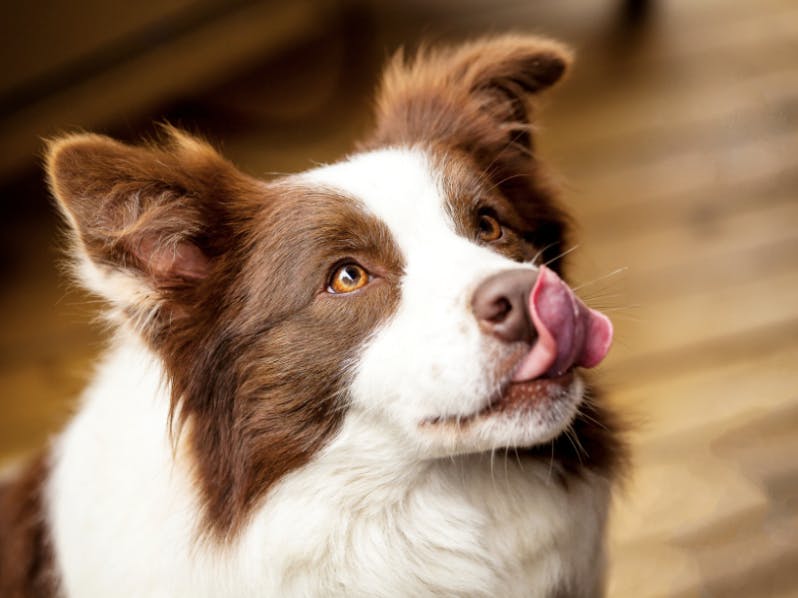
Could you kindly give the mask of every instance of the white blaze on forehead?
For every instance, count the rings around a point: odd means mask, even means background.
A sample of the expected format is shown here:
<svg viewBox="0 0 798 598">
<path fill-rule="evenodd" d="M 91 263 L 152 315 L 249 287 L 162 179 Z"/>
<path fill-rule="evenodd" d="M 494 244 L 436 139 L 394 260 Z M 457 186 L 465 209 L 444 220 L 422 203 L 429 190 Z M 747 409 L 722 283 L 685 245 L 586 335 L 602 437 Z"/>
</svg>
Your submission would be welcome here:
<svg viewBox="0 0 798 598">
<path fill-rule="evenodd" d="M 309 171 L 300 175 L 302 181 L 335 188 L 360 201 L 390 228 L 403 254 L 407 256 L 431 242 L 438 243 L 443 239 L 454 235 L 454 228 L 444 206 L 445 199 L 441 191 L 440 174 L 432 172 L 427 156 L 419 149 L 395 148 L 354 155 L 345 161 Z"/>
<path fill-rule="evenodd" d="M 425 292 L 428 298 L 445 301 L 453 290 L 459 294 L 458 303 L 470 303 L 470 293 L 478 282 L 488 275 L 500 270 L 520 266 L 517 263 L 457 234 L 452 218 L 446 208 L 447 198 L 444 189 L 453 185 L 444 185 L 445 173 L 432 167 L 432 162 L 423 150 L 416 148 L 391 148 L 355 155 L 342 162 L 312 170 L 299 175 L 302 182 L 335 189 L 360 202 L 388 227 L 405 260 L 404 300 L 411 293 Z"/>
<path fill-rule="evenodd" d="M 384 149 L 355 155 L 344 161 L 312 170 L 299 175 L 302 182 L 333 188 L 361 202 L 370 212 L 387 225 L 406 261 L 406 273 L 438 280 L 458 274 L 474 281 L 490 273 L 519 265 L 504 257 L 457 234 L 452 218 L 446 208 L 447 200 L 444 183 L 445 173 L 434 169 L 428 155 L 422 149 L 405 147 Z"/>
</svg>

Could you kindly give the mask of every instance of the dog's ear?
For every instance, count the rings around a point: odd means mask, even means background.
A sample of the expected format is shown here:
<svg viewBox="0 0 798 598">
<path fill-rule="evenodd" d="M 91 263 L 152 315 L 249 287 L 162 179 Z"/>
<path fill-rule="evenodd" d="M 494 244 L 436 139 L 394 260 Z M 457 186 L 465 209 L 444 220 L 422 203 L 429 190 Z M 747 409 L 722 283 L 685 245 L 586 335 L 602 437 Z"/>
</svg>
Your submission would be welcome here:
<svg viewBox="0 0 798 598">
<path fill-rule="evenodd" d="M 413 59 L 407 60 L 401 51 L 395 55 L 385 71 L 377 100 L 377 117 L 376 130 L 368 145 L 412 144 L 418 142 L 442 142 L 470 152 L 481 163 L 488 164 L 509 145 L 527 153 L 531 150 L 532 98 L 552 86 L 563 77 L 571 61 L 571 52 L 559 43 L 535 36 L 507 35 L 479 40 L 458 47 L 432 50 L 422 48 Z"/>
<path fill-rule="evenodd" d="M 564 76 L 571 62 L 571 52 L 564 46 L 548 39 L 532 36 L 507 35 L 475 41 L 451 48 L 420 50 L 413 59 L 407 60 L 400 51 L 386 68 L 377 99 L 375 132 L 361 147 L 366 150 L 385 146 L 421 144 L 454 151 L 468 157 L 498 192 L 512 202 L 528 226 L 523 235 L 539 248 L 541 258 L 561 274 L 561 262 L 556 258 L 561 254 L 567 230 L 567 218 L 554 201 L 556 190 L 534 152 L 532 135 L 535 100 Z"/>
<path fill-rule="evenodd" d="M 225 227 L 230 220 L 231 189 L 247 179 L 208 145 L 171 127 L 166 127 L 163 141 L 147 146 L 129 146 L 100 135 L 80 134 L 63 137 L 48 143 L 47 168 L 51 189 L 74 235 L 78 274 L 84 283 L 130 315 L 152 314 L 152 308 L 159 308 L 172 301 L 171 318 L 182 313 L 180 303 L 187 304 L 206 281 L 231 234 Z"/>
</svg>

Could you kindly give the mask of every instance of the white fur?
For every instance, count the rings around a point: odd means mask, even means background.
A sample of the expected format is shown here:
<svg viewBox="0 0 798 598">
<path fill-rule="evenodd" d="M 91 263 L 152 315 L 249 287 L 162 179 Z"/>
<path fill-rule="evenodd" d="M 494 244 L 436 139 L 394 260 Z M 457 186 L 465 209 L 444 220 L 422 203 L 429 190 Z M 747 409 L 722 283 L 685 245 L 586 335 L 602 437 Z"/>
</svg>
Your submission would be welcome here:
<svg viewBox="0 0 798 598">
<path fill-rule="evenodd" d="M 493 273 L 520 268 L 535 268 L 530 264 L 521 264 L 457 235 L 445 207 L 445 173 L 433 171 L 423 150 L 396 148 L 355 155 L 350 160 L 304 173 L 301 178 L 312 183 L 332 187 L 358 200 L 388 225 L 406 261 L 399 309 L 386 327 L 378 332 L 362 355 L 352 393 L 355 404 L 366 410 L 377 410 L 403 428 L 426 456 L 490 450 L 501 447 L 524 446 L 545 442 L 560 433 L 572 421 L 584 388 L 579 379 L 554 409 L 547 408 L 535 414 L 512 415 L 481 420 L 455 434 L 437 428 L 420 426 L 421 422 L 438 417 L 468 417 L 487 406 L 507 373 L 496 371 L 495 365 L 507 361 L 515 350 L 481 331 L 471 309 L 471 298 L 478 285 Z"/>
<path fill-rule="evenodd" d="M 385 149 L 302 175 L 303 183 L 337 187 L 361 202 L 390 227 L 407 263 L 398 312 L 365 344 L 351 393 L 352 406 L 336 436 L 307 465 L 285 476 L 270 492 L 245 529 L 226 547 L 200 537 L 197 495 L 185 446 L 172 447 L 167 431 L 169 391 L 160 362 L 130 331 L 123 332 L 86 393 L 81 410 L 54 447 L 48 502 L 57 562 L 67 596 L 189 596 L 194 597 L 291 596 L 548 596 L 558 591 L 573 597 L 599 594 L 602 570 L 602 538 L 608 498 L 608 482 L 592 476 L 561 486 L 546 463 L 517 460 L 513 452 L 489 450 L 549 438 L 570 421 L 572 412 L 529 422 L 499 421 L 457 441 L 426 433 L 418 424 L 427 416 L 471 414 L 484 406 L 497 381 L 489 366 L 499 349 L 481 334 L 468 307 L 472 290 L 487 275 L 519 265 L 455 235 L 443 207 L 441 187 L 421 151 Z M 571 391 L 574 405 L 583 391 L 579 382 Z"/>
</svg>

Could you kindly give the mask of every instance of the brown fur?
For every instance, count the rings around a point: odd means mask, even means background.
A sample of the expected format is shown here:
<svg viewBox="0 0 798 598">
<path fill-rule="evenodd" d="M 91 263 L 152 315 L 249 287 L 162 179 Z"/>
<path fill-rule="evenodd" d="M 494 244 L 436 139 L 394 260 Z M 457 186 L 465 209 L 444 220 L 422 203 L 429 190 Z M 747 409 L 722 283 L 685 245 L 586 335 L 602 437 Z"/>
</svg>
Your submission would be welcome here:
<svg viewBox="0 0 798 598">
<path fill-rule="evenodd" d="M 285 181 L 267 186 L 241 174 L 206 145 L 170 129 L 166 142 L 156 147 L 129 147 L 98 136 L 80 136 L 54 145 L 48 164 L 54 192 L 78 231 L 78 243 L 93 260 L 115 270 L 130 272 L 153 292 L 155 309 L 148 305 L 145 316 L 136 317 L 141 305 L 125 306 L 131 320 L 147 322 L 140 332 L 166 364 L 173 388 L 173 407 L 179 430 L 185 425 L 195 455 L 196 473 L 205 503 L 205 528 L 220 537 L 233 534 L 275 481 L 305 463 L 337 426 L 345 410 L 344 391 L 348 374 L 340 366 L 398 301 L 396 282 L 403 264 L 385 226 L 359 209 L 355 201 L 318 189 L 302 188 Z M 343 299 L 326 293 L 327 273 L 345 256 L 358 259 L 379 278 L 362 293 Z"/>
<path fill-rule="evenodd" d="M 496 219 L 502 225 L 502 236 L 489 244 L 493 249 L 517 261 L 546 263 L 546 255 L 562 245 L 567 226 L 564 215 L 554 199 L 553 193 L 541 194 L 532 201 L 527 197 L 520 201 L 501 192 L 491 180 L 475 164 L 473 158 L 459 150 L 445 147 L 430 148 L 436 169 L 444 174 L 443 180 L 447 211 L 453 220 L 457 234 L 481 244 L 478 234 L 479 216 L 484 213 Z M 562 262 L 558 253 L 549 258 L 549 266 L 560 273 Z"/>
<path fill-rule="evenodd" d="M 234 280 L 225 282 L 213 322 L 199 334 L 185 335 L 193 341 L 179 346 L 172 340 L 167 361 L 178 391 L 184 398 L 183 415 L 190 419 L 192 436 L 198 453 L 198 472 L 207 497 L 208 522 L 220 531 L 234 531 L 271 485 L 290 471 L 304 464 L 336 429 L 345 411 L 345 395 L 349 374 L 341 368 L 380 321 L 392 312 L 399 299 L 396 280 L 401 273 L 401 260 L 382 225 L 334 195 L 288 186 L 272 190 L 245 246 L 251 248 Z M 347 255 L 356 258 L 371 271 L 383 276 L 355 295 L 340 298 L 326 293 L 326 272 Z"/>
<path fill-rule="evenodd" d="M 0 595 L 4 598 L 44 598 L 56 595 L 57 582 L 48 530 L 45 520 L 42 493 L 48 470 L 45 457 L 40 455 L 27 469 L 21 477 L 0 487 Z"/>
<path fill-rule="evenodd" d="M 628 449 L 623 438 L 624 423 L 603 401 L 601 392 L 594 386 L 588 388 L 587 395 L 568 430 L 546 444 L 526 448 L 519 454 L 549 463 L 561 482 L 566 485 L 572 476 L 582 476 L 588 472 L 597 474 L 609 479 L 616 479 L 626 471 L 629 463 Z"/>
</svg>

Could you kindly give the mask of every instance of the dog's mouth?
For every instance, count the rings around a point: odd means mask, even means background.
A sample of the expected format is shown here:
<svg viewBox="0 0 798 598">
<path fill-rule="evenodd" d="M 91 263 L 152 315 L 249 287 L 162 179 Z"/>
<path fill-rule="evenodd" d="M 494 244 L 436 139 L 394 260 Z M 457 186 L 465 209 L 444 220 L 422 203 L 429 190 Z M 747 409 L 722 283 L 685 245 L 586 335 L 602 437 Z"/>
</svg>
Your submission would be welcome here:
<svg viewBox="0 0 798 598">
<path fill-rule="evenodd" d="M 606 356 L 612 340 L 612 325 L 606 316 L 586 306 L 557 274 L 543 265 L 525 303 L 526 314 L 535 328 L 535 340 L 520 357 L 516 354 L 511 368 L 503 375 L 499 391 L 487 401 L 487 405 L 475 412 L 464 415 L 448 415 L 425 419 L 423 424 L 432 425 L 454 422 L 460 425 L 505 414 L 520 414 L 554 408 L 558 402 L 573 397 L 574 370 L 579 367 L 590 368 L 599 364 Z"/>
<path fill-rule="evenodd" d="M 462 427 L 481 420 L 503 415 L 522 415 L 526 412 L 530 413 L 538 411 L 559 400 L 569 396 L 575 379 L 574 369 L 570 369 L 566 372 L 557 376 L 545 377 L 522 381 L 514 381 L 508 378 L 499 391 L 483 408 L 471 414 L 439 416 L 428 418 L 422 422 L 422 426 L 446 426 L 452 424 Z"/>
<path fill-rule="evenodd" d="M 514 413 L 535 410 L 547 401 L 554 401 L 567 395 L 573 383 L 575 375 L 573 369 L 554 377 L 546 377 L 519 382 L 515 381 L 508 383 L 496 400 L 492 401 L 475 415 L 477 417 L 484 416 L 488 417 L 500 413 Z"/>
</svg>

